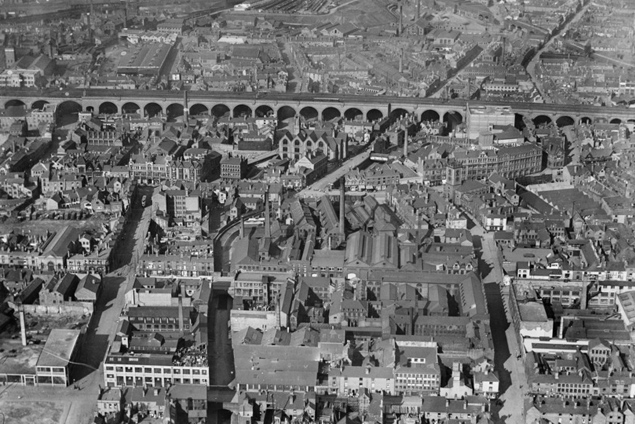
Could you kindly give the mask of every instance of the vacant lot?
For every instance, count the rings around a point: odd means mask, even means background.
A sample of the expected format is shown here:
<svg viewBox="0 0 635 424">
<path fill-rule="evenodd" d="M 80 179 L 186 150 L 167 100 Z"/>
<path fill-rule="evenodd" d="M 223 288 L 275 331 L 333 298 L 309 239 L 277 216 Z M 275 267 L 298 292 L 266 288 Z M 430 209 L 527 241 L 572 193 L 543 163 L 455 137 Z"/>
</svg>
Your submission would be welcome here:
<svg viewBox="0 0 635 424">
<path fill-rule="evenodd" d="M 0 234 L 8 234 L 14 231 L 17 233 L 24 232 L 24 234 L 32 233 L 35 234 L 44 234 L 47 230 L 54 232 L 66 226 L 70 226 L 76 228 L 90 230 L 100 229 L 103 222 L 107 222 L 104 219 L 94 216 L 90 218 L 82 220 L 48 220 L 44 219 L 20 221 L 14 218 L 10 218 L 0 222 Z"/>
<path fill-rule="evenodd" d="M 35 423 L 42 424 L 63 424 L 61 420 L 64 410 L 62 405 L 52 402 L 16 401 L 0 401 L 0 409 L 6 417 L 6 423 L 17 424 L 31 424 Z"/>
<path fill-rule="evenodd" d="M 397 18 L 388 11 L 387 6 L 391 3 L 386 0 L 373 0 L 369 1 L 351 2 L 353 3 L 344 2 L 344 5 L 333 14 L 333 21 L 338 21 L 342 23 L 350 22 L 359 27 L 363 27 L 370 28 L 384 25 L 388 25 L 397 21 Z"/>
</svg>

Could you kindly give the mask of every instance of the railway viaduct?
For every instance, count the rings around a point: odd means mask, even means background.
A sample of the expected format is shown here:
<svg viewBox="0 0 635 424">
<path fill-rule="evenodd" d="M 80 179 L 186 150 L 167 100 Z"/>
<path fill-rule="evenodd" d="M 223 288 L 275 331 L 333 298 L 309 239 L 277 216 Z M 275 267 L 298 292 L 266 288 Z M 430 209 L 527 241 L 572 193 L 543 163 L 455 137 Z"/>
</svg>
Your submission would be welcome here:
<svg viewBox="0 0 635 424">
<path fill-rule="evenodd" d="M 483 106 L 499 107 L 507 106 L 519 117 L 531 119 L 537 123 L 554 121 L 560 126 L 581 122 L 635 123 L 635 110 L 622 107 L 606 107 L 579 105 L 563 105 L 513 102 L 495 102 L 452 100 L 446 101 L 438 99 L 377 96 L 355 96 L 297 93 L 276 93 L 258 94 L 250 93 L 161 91 L 74 89 L 64 91 L 54 90 L 45 91 L 18 89 L 0 89 L 0 103 L 6 107 L 20 105 L 30 108 L 40 108 L 47 103 L 63 109 L 90 111 L 98 113 L 128 113 L 137 112 L 145 116 L 164 114 L 171 118 L 182 116 L 186 110 L 189 115 L 207 114 L 222 116 L 228 113 L 234 117 L 275 115 L 280 119 L 287 119 L 299 114 L 308 119 L 315 118 L 330 119 L 340 116 L 350 120 L 360 116 L 371 121 L 393 114 L 414 114 L 420 120 L 446 120 L 463 121 L 468 107 Z"/>
</svg>

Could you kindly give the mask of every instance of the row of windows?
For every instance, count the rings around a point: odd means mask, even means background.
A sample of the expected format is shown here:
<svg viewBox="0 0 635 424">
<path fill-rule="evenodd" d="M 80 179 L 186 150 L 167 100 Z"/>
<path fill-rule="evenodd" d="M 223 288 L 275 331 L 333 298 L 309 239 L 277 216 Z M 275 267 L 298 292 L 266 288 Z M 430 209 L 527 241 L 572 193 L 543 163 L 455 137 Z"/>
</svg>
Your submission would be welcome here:
<svg viewBox="0 0 635 424">
<path fill-rule="evenodd" d="M 117 386 L 122 386 L 124 383 L 129 386 L 136 385 L 140 386 L 146 384 L 144 385 L 152 387 L 154 386 L 159 387 L 174 384 L 202 384 L 207 385 L 208 383 L 207 379 L 191 378 L 157 378 L 147 377 L 143 378 L 139 377 L 134 378 L 129 376 L 125 378 L 121 376 L 116 377 L 112 374 L 107 374 L 106 376 L 108 386 L 113 386 L 115 381 Z"/>
<path fill-rule="evenodd" d="M 190 369 L 186 368 L 184 369 L 178 368 L 142 367 L 122 366 L 118 366 L 106 365 L 106 371 L 110 371 L 132 373 L 140 373 L 171 374 L 198 375 L 207 375 L 207 369 L 196 369 L 198 368 Z"/>
</svg>

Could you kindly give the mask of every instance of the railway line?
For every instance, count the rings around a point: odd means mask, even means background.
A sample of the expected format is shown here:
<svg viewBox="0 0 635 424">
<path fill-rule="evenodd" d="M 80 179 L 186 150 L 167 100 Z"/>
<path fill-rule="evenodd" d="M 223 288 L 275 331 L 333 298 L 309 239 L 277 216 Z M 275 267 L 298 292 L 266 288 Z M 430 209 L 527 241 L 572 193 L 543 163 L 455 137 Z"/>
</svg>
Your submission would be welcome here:
<svg viewBox="0 0 635 424">
<path fill-rule="evenodd" d="M 89 3 L 79 2 L 69 4 L 60 2 L 46 5 L 47 12 L 30 14 L 25 16 L 13 16 L 9 15 L 3 19 L 0 18 L 0 23 L 5 22 L 9 22 L 17 24 L 23 23 L 34 22 L 46 19 L 50 20 L 61 19 L 65 19 L 71 17 L 77 17 L 83 13 L 89 13 L 91 6 Z M 126 2 L 128 9 L 148 7 L 157 5 L 157 1 L 102 1 L 94 0 L 92 6 L 95 10 L 122 10 L 126 8 Z M 213 7 L 190 13 L 184 16 L 185 21 L 221 12 L 234 5 L 240 3 L 240 0 L 223 0 Z M 3 13 L 17 13 L 43 9 L 41 4 L 36 8 L 30 5 L 12 5 L 6 9 Z M 166 6 L 174 5 L 183 3 L 183 1 L 169 2 Z"/>
</svg>

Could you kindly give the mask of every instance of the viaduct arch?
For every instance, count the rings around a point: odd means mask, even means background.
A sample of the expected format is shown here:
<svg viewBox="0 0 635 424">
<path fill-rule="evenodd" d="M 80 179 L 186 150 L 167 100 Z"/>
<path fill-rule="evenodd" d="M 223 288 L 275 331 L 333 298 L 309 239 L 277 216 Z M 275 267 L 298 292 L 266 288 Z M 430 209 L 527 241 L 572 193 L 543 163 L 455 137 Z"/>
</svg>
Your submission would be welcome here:
<svg viewBox="0 0 635 424">
<path fill-rule="evenodd" d="M 391 115 L 415 114 L 417 119 L 432 120 L 438 118 L 442 122 L 451 111 L 458 115 L 454 117 L 462 123 L 465 116 L 465 102 L 454 100 L 443 102 L 434 99 L 363 96 L 356 98 L 346 96 L 332 97 L 328 95 L 278 94 L 272 93 L 261 97 L 230 93 L 216 93 L 212 94 L 192 92 L 187 110 L 194 115 L 207 111 L 211 115 L 219 117 L 228 113 L 232 115 L 245 113 L 251 116 L 258 115 L 257 111 L 267 110 L 278 116 L 299 114 L 305 119 L 318 119 L 322 117 L 336 117 L 359 116 L 358 110 L 368 120 L 372 121 Z M 46 98 L 40 97 L 36 91 L 4 89 L 0 95 L 4 106 L 22 106 L 28 108 L 40 108 L 47 103 L 57 107 L 68 101 L 73 101 L 82 106 L 82 110 L 97 112 L 117 108 L 118 113 L 131 113 L 137 111 L 141 114 L 155 116 L 159 113 L 165 114 L 168 107 L 173 104 L 182 102 L 182 96 L 178 93 L 166 92 L 140 92 L 133 95 L 125 91 L 109 92 L 102 90 L 78 90 L 70 89 L 66 92 L 54 93 Z M 571 105 L 492 103 L 475 101 L 469 105 L 510 106 L 516 115 L 516 123 L 522 117 L 540 122 L 553 122 L 559 125 L 565 125 L 571 121 L 599 123 L 603 122 L 624 123 L 632 121 L 632 109 Z M 105 105 L 107 101 L 115 106 Z"/>
</svg>

